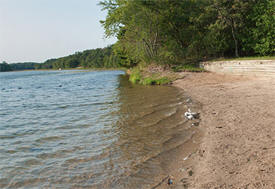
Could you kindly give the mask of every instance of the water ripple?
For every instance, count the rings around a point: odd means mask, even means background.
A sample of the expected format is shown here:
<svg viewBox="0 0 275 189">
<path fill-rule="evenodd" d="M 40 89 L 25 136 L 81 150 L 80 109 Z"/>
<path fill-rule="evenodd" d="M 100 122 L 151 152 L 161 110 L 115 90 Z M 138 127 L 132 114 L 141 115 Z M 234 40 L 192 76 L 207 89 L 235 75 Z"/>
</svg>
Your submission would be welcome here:
<svg viewBox="0 0 275 189">
<path fill-rule="evenodd" d="M 121 71 L 71 71 L 33 71 L 0 73 L 0 81 L 6 85 L 0 87 L 0 188 L 116 188 L 140 188 L 141 184 L 148 186 L 153 183 L 155 178 L 166 170 L 159 167 L 163 163 L 162 154 L 181 145 L 186 140 L 178 140 L 183 138 L 188 139 L 191 135 L 182 116 L 185 109 L 184 105 L 185 99 L 182 92 L 172 87 L 147 87 L 130 84 Z"/>
</svg>

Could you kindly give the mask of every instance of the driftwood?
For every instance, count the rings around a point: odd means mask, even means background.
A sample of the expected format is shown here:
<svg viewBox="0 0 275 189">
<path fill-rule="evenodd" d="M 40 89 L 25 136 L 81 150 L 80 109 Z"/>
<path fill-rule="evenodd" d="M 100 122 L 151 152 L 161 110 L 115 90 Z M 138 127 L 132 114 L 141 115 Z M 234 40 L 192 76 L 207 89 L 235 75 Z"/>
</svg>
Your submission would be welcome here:
<svg viewBox="0 0 275 189">
<path fill-rule="evenodd" d="M 166 177 L 162 179 L 162 181 L 158 183 L 158 184 L 151 188 L 151 189 L 155 189 L 159 187 L 160 185 L 161 187 L 161 184 L 165 182 L 169 177 L 169 175 L 167 176 Z"/>
</svg>

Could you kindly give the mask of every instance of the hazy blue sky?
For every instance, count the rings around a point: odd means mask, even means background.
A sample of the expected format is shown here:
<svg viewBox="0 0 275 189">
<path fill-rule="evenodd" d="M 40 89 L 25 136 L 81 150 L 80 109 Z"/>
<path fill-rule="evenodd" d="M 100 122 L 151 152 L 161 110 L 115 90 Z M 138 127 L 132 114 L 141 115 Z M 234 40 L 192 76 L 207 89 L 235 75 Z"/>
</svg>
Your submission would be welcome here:
<svg viewBox="0 0 275 189">
<path fill-rule="evenodd" d="M 42 62 L 49 58 L 59 57 L 71 54 L 77 51 L 82 51 L 86 49 L 90 49 L 100 47 L 104 47 L 115 42 L 115 38 L 109 39 L 104 39 L 104 31 L 99 22 L 99 21 L 105 18 L 107 12 L 102 12 L 100 7 L 97 5 L 100 0 L 0 0 L 0 62 L 4 61 L 11 62 L 34 61 Z"/>
</svg>

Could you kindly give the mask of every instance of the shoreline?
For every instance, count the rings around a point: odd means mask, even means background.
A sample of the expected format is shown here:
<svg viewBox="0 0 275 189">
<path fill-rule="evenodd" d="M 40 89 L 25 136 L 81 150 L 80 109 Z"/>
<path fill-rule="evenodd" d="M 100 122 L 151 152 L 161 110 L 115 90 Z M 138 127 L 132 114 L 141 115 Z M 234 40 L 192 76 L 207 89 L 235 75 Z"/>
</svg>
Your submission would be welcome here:
<svg viewBox="0 0 275 189">
<path fill-rule="evenodd" d="M 170 149 L 163 152 L 162 158 L 169 160 L 163 168 L 164 168 L 166 172 L 165 174 L 161 174 L 155 179 L 155 183 L 147 187 L 153 189 L 181 188 L 185 188 L 189 185 L 190 175 L 192 176 L 194 171 L 194 158 L 198 152 L 202 137 L 203 133 L 203 128 L 199 126 L 201 121 L 201 118 L 191 120 L 187 120 L 183 114 L 190 108 L 192 112 L 196 112 L 201 113 L 201 103 L 190 97 L 182 88 L 172 85 L 170 86 L 177 88 L 180 92 L 184 100 L 182 106 L 181 119 L 185 120 L 184 121 L 184 132 L 186 136 L 180 139 L 180 144 Z M 171 179 L 173 183 L 172 185 L 168 185 L 168 179 Z"/>
<path fill-rule="evenodd" d="M 175 81 L 173 85 L 182 89 L 195 100 L 202 104 L 201 121 L 199 126 L 203 131 L 203 135 L 199 147 L 198 153 L 192 158 L 193 174 L 189 176 L 185 183 L 178 183 L 181 178 L 176 178 L 176 184 L 190 188 L 275 188 L 275 128 L 273 125 L 275 114 L 275 83 L 275 79 L 264 77 L 256 77 L 224 75 L 213 73 L 185 73 L 185 78 Z"/>
<path fill-rule="evenodd" d="M 34 69 L 18 70 L 6 71 L 0 72 L 1 73 L 16 72 L 32 71 L 64 71 L 77 70 L 92 71 L 114 71 L 119 70 L 117 71 L 122 71 L 126 72 L 126 69 L 124 68 L 69 68 L 60 70 L 56 69 Z"/>
</svg>

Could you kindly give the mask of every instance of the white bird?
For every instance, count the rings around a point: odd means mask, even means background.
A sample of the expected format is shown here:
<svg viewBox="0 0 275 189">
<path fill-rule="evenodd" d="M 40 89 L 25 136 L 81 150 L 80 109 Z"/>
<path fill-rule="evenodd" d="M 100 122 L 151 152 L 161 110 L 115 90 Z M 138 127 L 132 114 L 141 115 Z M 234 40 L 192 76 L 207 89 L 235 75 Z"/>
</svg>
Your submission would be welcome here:
<svg viewBox="0 0 275 189">
<path fill-rule="evenodd" d="M 199 114 L 195 112 L 191 112 L 191 111 L 189 108 L 187 112 L 184 113 L 186 114 L 184 114 L 186 118 L 190 120 L 198 118 L 198 116 Z"/>
</svg>

